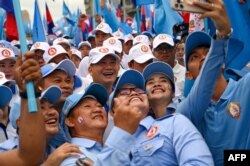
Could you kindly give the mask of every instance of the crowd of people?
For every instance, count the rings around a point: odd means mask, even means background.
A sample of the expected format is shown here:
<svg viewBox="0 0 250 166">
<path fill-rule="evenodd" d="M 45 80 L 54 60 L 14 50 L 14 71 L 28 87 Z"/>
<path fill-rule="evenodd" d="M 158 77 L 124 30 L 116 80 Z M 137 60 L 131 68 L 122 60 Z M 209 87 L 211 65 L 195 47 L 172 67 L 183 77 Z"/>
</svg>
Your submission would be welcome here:
<svg viewBox="0 0 250 166">
<path fill-rule="evenodd" d="M 234 31 L 231 27 L 229 19 L 222 1 L 210 0 L 210 2 L 195 2 L 191 4 L 202 8 L 206 11 L 201 14 L 201 18 L 211 18 L 216 28 L 216 32 L 213 36 L 201 31 L 192 32 L 184 39 L 177 41 L 170 34 L 153 34 L 148 32 L 124 34 L 120 31 L 114 32 L 104 19 L 90 34 L 87 41 L 82 41 L 73 47 L 67 38 L 59 37 L 50 42 L 38 42 L 34 43 L 24 57 L 20 57 L 20 50 L 7 41 L 0 40 L 0 165 L 27 165 L 62 166 L 75 165 L 79 166 L 106 165 L 147 165 L 172 166 L 176 165 L 222 166 L 224 161 L 223 154 L 226 149 L 250 149 L 249 134 L 250 127 L 248 122 L 250 89 L 246 87 L 250 77 L 246 70 L 232 73 L 237 75 L 237 80 L 224 78 L 224 68 L 226 61 L 228 47 L 237 47 L 237 40 L 231 40 L 231 36 Z M 26 84 L 30 80 L 34 82 L 35 95 L 38 108 L 38 112 L 28 113 L 28 107 Z M 185 83 L 188 79 L 195 81 L 189 93 L 184 96 Z"/>
</svg>

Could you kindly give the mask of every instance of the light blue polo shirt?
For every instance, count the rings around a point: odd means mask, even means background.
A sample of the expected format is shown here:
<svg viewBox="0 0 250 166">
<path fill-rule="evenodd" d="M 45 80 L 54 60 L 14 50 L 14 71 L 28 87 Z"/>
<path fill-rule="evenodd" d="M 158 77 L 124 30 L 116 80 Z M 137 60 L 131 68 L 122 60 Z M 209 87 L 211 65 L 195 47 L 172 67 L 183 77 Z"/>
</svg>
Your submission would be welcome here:
<svg viewBox="0 0 250 166">
<path fill-rule="evenodd" d="M 71 143 L 75 145 L 79 146 L 80 150 L 84 153 L 79 157 L 70 157 L 65 159 L 61 164 L 61 166 L 69 166 L 76 165 L 76 161 L 80 158 L 88 157 L 89 158 L 93 161 L 95 162 L 96 160 L 96 155 L 101 152 L 103 146 L 95 141 L 83 138 L 78 138 L 74 137 L 73 139 L 72 137 Z"/>
<path fill-rule="evenodd" d="M 210 149 L 214 159 L 215 165 L 222 166 L 224 161 L 224 150 L 233 149 L 250 149 L 250 125 L 249 121 L 250 113 L 249 109 L 250 107 L 250 90 L 249 86 L 250 78 L 250 72 L 237 82 L 231 79 L 230 79 L 227 87 L 220 99 L 217 103 L 212 102 L 206 111 L 201 119 L 200 123 L 197 127 L 203 136 L 207 143 Z M 197 116 L 195 112 L 190 111 L 191 118 Z"/>
<path fill-rule="evenodd" d="M 113 128 L 105 144 L 108 148 L 100 154 L 98 156 L 98 160 L 95 165 L 109 165 L 107 164 L 116 165 L 155 165 L 174 166 L 187 164 L 188 165 L 197 165 L 201 166 L 204 165 L 208 166 L 213 165 L 213 161 L 212 156 L 204 140 L 201 135 L 191 122 L 184 116 L 180 114 L 171 114 L 156 120 L 149 116 L 142 120 L 135 134 L 130 135 L 130 141 L 127 141 L 129 137 L 128 133 L 116 127 Z"/>
</svg>

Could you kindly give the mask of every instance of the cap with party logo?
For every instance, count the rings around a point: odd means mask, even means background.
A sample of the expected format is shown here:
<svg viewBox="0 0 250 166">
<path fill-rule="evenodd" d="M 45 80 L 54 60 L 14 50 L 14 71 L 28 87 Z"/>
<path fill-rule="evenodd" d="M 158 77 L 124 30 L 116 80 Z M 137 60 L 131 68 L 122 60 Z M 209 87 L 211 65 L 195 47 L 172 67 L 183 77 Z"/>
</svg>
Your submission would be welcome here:
<svg viewBox="0 0 250 166">
<path fill-rule="evenodd" d="M 61 37 L 59 38 L 58 38 L 53 41 L 53 45 L 55 45 L 64 44 L 62 43 L 69 45 L 67 46 L 71 46 L 69 40 L 65 38 Z"/>
<path fill-rule="evenodd" d="M 156 36 L 153 41 L 153 49 L 157 48 L 160 44 L 165 43 L 173 47 L 174 46 L 174 42 L 173 37 L 167 34 L 160 34 Z"/>
<path fill-rule="evenodd" d="M 74 48 L 71 48 L 70 52 L 71 50 L 71 56 L 74 55 L 75 55 L 80 59 L 82 59 L 81 52 L 78 50 Z"/>
<path fill-rule="evenodd" d="M 89 54 L 89 64 L 95 64 L 97 63 L 106 56 L 108 55 L 112 55 L 114 57 L 118 60 L 120 60 L 120 57 L 119 56 L 115 54 L 113 49 L 110 49 L 106 47 L 102 46 L 103 47 L 97 47 L 91 50 Z"/>
<path fill-rule="evenodd" d="M 124 43 L 127 43 L 129 41 L 133 41 L 134 37 L 130 34 L 126 35 L 124 37 Z"/>
<path fill-rule="evenodd" d="M 11 49 L 7 48 L 0 48 L 0 61 L 7 59 L 11 59 L 16 60 L 14 53 Z"/>
<path fill-rule="evenodd" d="M 145 44 L 141 43 L 138 44 L 134 46 L 130 49 L 129 54 L 130 57 L 129 62 L 133 60 L 136 61 L 136 62 L 141 64 L 146 62 L 152 59 L 152 60 L 156 60 L 156 59 L 151 50 L 149 46 Z"/>
<path fill-rule="evenodd" d="M 87 47 L 92 48 L 91 44 L 87 41 L 83 41 L 78 44 L 78 49 L 79 49 L 83 46 L 89 46 Z"/>
<path fill-rule="evenodd" d="M 115 37 L 111 37 L 107 39 L 103 42 L 103 46 L 108 47 L 106 48 L 111 48 L 115 51 L 119 53 L 123 52 L 122 51 L 122 44 L 120 40 L 119 40 Z"/>
<path fill-rule="evenodd" d="M 145 44 L 149 46 L 151 45 L 151 43 L 148 37 L 149 36 L 143 35 L 140 35 L 136 36 L 133 40 L 133 45 L 135 45 L 139 43 L 141 43 Z"/>
<path fill-rule="evenodd" d="M 47 49 L 43 55 L 43 57 L 45 61 L 45 63 L 49 63 L 52 59 L 59 55 L 64 54 L 66 54 L 68 57 L 68 54 L 64 48 L 60 45 L 55 45 L 51 46 Z"/>
<path fill-rule="evenodd" d="M 108 34 L 112 34 L 112 29 L 111 28 L 107 23 L 101 22 L 96 28 L 96 29 L 92 31 L 92 34 L 96 34 L 97 31 L 102 31 L 104 33 Z"/>
<path fill-rule="evenodd" d="M 35 50 L 43 50 L 44 51 L 48 49 L 49 48 L 49 44 L 45 42 L 35 42 L 32 46 L 30 50 L 32 51 Z"/>
</svg>

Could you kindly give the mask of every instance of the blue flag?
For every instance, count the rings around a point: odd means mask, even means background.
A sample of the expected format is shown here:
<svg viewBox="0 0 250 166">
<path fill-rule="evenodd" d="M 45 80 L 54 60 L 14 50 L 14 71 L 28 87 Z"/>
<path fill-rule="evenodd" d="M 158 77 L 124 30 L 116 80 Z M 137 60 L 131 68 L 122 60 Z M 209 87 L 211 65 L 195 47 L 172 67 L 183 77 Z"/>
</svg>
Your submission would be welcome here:
<svg viewBox="0 0 250 166">
<path fill-rule="evenodd" d="M 5 9 L 4 11 L 1 7 L 0 10 L 0 27 L 4 27 L 4 23 L 6 19 L 6 14 Z M 0 40 L 3 40 L 4 38 L 4 33 L 3 28 L 0 28 Z"/>
<path fill-rule="evenodd" d="M 46 37 L 45 33 L 42 19 L 40 13 L 39 7 L 37 1 L 38 0 L 35 0 L 34 15 L 33 25 L 32 36 L 33 43 L 38 42 L 36 41 L 44 42 L 46 41 Z"/>
<path fill-rule="evenodd" d="M 183 19 L 177 12 L 172 9 L 170 5 L 170 1 L 164 0 L 155 0 L 155 8 L 154 23 L 154 27 L 155 33 L 159 34 L 160 33 L 165 33 L 171 35 L 173 35 L 173 31 L 172 29 L 175 24 L 184 22 L 183 21 Z"/>
<path fill-rule="evenodd" d="M 153 4 L 155 0 L 136 0 L 136 4 L 137 6 L 142 5 Z"/>
<path fill-rule="evenodd" d="M 240 48 L 240 44 L 234 44 L 228 47 L 228 54 L 226 60 L 226 65 L 225 67 L 227 71 L 227 68 L 240 69 L 244 67 L 250 60 L 250 49 L 249 45 L 250 33 L 250 18 L 248 2 L 241 4 L 237 1 L 227 0 L 225 0 L 224 3 L 228 13 L 231 25 L 233 29 L 232 39 L 233 38 L 234 38 L 242 42 L 242 48 L 240 52 L 235 51 L 238 48 Z M 235 47 L 238 46 L 237 48 Z"/>
</svg>

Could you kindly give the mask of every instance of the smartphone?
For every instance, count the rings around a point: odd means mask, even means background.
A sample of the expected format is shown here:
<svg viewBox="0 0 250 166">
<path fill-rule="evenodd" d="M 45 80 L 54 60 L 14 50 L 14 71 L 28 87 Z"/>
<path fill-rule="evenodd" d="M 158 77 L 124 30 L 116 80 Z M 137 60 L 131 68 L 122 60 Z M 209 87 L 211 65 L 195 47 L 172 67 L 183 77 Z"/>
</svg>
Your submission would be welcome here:
<svg viewBox="0 0 250 166">
<path fill-rule="evenodd" d="M 196 1 L 194 0 L 171 0 L 171 6 L 174 10 L 179 11 L 187 12 L 196 13 L 203 13 L 205 10 L 199 7 L 188 5 L 189 2 Z M 206 2 L 206 0 L 200 0 L 198 1 Z"/>
</svg>

